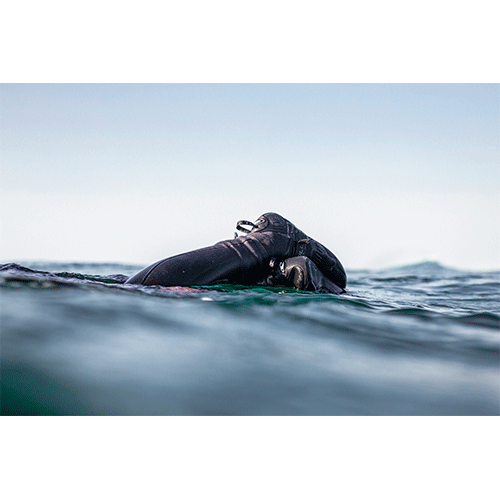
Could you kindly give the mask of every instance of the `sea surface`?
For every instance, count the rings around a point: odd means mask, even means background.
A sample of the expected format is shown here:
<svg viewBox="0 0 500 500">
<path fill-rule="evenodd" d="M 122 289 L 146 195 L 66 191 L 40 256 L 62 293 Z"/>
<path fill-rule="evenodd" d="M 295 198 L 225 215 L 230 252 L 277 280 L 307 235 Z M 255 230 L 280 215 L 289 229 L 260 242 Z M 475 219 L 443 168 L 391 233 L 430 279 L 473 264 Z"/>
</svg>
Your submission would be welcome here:
<svg viewBox="0 0 500 500">
<path fill-rule="evenodd" d="M 500 271 L 470 272 L 446 268 L 432 261 L 393 269 L 348 271 L 348 293 L 339 296 L 296 291 L 288 288 L 227 286 L 161 288 L 122 284 L 126 278 L 144 267 L 107 263 L 86 264 L 80 263 L 25 262 L 0 266 L 1 330 L 1 415 L 500 415 Z"/>
</svg>

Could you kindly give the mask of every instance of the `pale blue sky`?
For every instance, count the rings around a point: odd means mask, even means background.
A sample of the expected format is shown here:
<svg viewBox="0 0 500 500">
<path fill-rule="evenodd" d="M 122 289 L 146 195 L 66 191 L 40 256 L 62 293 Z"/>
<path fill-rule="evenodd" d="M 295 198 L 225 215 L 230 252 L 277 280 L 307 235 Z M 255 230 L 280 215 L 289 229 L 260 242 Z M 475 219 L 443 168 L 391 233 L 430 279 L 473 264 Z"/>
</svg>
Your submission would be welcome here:
<svg viewBox="0 0 500 500">
<path fill-rule="evenodd" d="M 69 85 L 1 84 L 1 145 L 2 151 L 1 262 L 28 260 L 119 262 L 143 264 L 232 237 L 237 219 L 253 220 L 266 211 L 277 211 L 332 249 L 347 268 L 382 267 L 433 259 L 447 265 L 473 269 L 500 268 L 499 85 L 470 84 L 310 84 L 135 85 L 123 84 Z"/>
</svg>

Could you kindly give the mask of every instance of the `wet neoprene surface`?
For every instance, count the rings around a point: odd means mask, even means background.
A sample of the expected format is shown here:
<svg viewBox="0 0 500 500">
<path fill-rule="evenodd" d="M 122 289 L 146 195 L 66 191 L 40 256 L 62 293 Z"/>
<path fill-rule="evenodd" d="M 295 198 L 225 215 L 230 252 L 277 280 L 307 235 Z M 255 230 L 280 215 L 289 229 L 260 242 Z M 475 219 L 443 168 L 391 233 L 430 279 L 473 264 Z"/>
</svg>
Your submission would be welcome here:
<svg viewBox="0 0 500 500">
<path fill-rule="evenodd" d="M 305 260 L 296 261 L 294 265 L 307 275 L 307 285 L 299 279 L 298 286 L 307 286 L 307 289 L 333 293 L 337 293 L 336 286 L 343 290 L 346 285 L 346 275 L 341 263 L 331 251 L 295 227 L 291 222 L 275 213 L 266 213 L 258 218 L 255 224 L 239 220 L 238 227 L 243 223 L 253 225 L 252 230 L 234 239 L 220 242 L 214 245 L 167 258 L 145 268 L 126 282 L 132 284 L 173 286 L 206 285 L 222 283 L 241 284 L 257 284 L 273 273 L 268 264 L 271 259 L 278 259 L 282 261 L 288 258 L 302 256 L 311 258 L 312 263 Z M 289 285 L 295 286 L 292 278 Z"/>
</svg>

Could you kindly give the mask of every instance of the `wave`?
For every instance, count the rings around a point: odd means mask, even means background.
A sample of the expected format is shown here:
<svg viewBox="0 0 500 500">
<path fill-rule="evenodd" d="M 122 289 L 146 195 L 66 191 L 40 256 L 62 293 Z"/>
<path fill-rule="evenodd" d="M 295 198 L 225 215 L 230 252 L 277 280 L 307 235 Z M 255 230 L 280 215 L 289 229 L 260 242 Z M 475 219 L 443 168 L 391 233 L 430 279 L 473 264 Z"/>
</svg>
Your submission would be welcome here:
<svg viewBox="0 0 500 500">
<path fill-rule="evenodd" d="M 128 276 L 122 274 L 108 275 L 104 276 L 91 274 L 87 274 L 76 272 L 64 271 L 56 272 L 36 270 L 26 267 L 16 263 L 7 263 L 9 264 L 0 265 L 0 272 L 6 273 L 6 280 L 11 281 L 24 278 L 25 282 L 31 279 L 44 278 L 62 278 L 68 280 L 82 280 L 95 281 L 105 283 L 124 283 L 128 277 Z"/>
<path fill-rule="evenodd" d="M 382 272 L 413 273 L 437 273 L 441 272 L 464 273 L 479 273 L 500 272 L 500 269 L 495 269 L 473 270 L 469 268 L 462 268 L 445 265 L 437 261 L 431 260 L 426 260 L 418 262 L 401 265 L 384 267 L 378 271 Z"/>
<path fill-rule="evenodd" d="M 485 273 L 475 276 L 439 270 L 409 281 L 406 275 L 419 275 L 414 266 L 398 281 L 375 281 L 374 276 L 389 278 L 397 273 L 357 273 L 345 295 L 320 294 L 279 288 L 212 285 L 187 291 L 123 284 L 128 268 L 118 264 L 71 266 L 59 263 L 50 266 L 12 263 L 0 266 L 0 283 L 2 295 L 2 414 L 340 414 L 498 414 L 498 367 L 500 322 L 498 277 Z"/>
<path fill-rule="evenodd" d="M 430 272 L 434 272 L 438 271 L 449 270 L 455 271 L 458 269 L 454 268 L 445 266 L 440 263 L 436 261 L 424 261 L 420 262 L 386 268 L 388 270 L 411 271 Z"/>
</svg>

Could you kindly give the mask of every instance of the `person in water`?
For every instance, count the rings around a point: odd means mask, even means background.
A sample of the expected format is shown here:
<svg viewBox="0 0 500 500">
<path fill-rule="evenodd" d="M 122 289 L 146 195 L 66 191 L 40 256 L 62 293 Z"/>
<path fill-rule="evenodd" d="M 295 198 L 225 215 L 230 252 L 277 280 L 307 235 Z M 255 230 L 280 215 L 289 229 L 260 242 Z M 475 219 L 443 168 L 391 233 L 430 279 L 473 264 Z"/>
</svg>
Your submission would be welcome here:
<svg viewBox="0 0 500 500">
<path fill-rule="evenodd" d="M 265 213 L 254 223 L 246 221 L 238 221 L 236 228 L 245 234 L 230 240 L 221 241 L 211 246 L 184 253 L 164 259 L 147 267 L 128 279 L 127 284 L 174 286 L 212 285 L 225 283 L 230 284 L 280 286 L 294 287 L 301 290 L 340 294 L 344 292 L 347 280 L 345 271 L 341 263 L 333 253 L 320 243 L 309 237 L 285 218 L 275 213 Z"/>
</svg>

